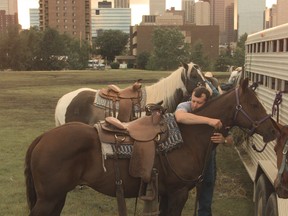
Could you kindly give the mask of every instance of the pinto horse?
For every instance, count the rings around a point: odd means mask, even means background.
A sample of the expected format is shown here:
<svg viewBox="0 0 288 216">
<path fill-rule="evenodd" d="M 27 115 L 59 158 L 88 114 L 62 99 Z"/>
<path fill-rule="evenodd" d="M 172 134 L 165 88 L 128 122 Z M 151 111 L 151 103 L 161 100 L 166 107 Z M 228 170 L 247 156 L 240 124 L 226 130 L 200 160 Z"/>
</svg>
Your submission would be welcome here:
<svg viewBox="0 0 288 216">
<path fill-rule="evenodd" d="M 66 195 L 78 185 L 86 185 L 101 193 L 114 197 L 116 196 L 115 173 L 114 167 L 115 159 L 102 159 L 101 146 L 98 132 L 92 126 L 78 122 L 71 122 L 55 128 L 41 135 L 32 142 L 27 151 L 25 162 L 25 169 L 27 200 L 30 211 L 30 216 L 56 216 L 60 214 L 65 203 Z M 183 141 L 180 147 L 165 153 L 158 152 L 155 156 L 154 167 L 158 170 L 159 182 L 160 216 L 180 216 L 188 197 L 189 190 L 196 186 L 203 173 L 205 159 L 211 146 L 210 137 L 215 131 L 213 127 L 206 125 L 190 125 L 178 124 Z M 224 126 L 237 126 L 249 129 L 253 133 L 260 134 L 265 142 L 274 140 L 278 134 L 270 118 L 252 90 L 248 86 L 248 79 L 245 79 L 238 88 L 229 91 L 211 100 L 198 111 L 199 115 L 221 119 Z M 121 175 L 125 198 L 138 197 L 140 178 L 131 177 L 128 170 L 130 158 L 118 159 L 118 164 Z M 107 169 L 103 169 L 103 160 Z M 141 120 L 142 117 L 134 121 Z"/>
<path fill-rule="evenodd" d="M 280 135 L 277 139 L 277 140 L 276 144 L 274 148 L 277 158 L 277 162 L 278 174 L 274 182 L 274 186 L 277 194 L 280 198 L 284 198 L 287 199 L 288 197 L 288 155 L 287 157 L 288 151 L 288 125 L 284 126 L 278 123 L 277 123 L 280 133 Z"/>
<path fill-rule="evenodd" d="M 191 96 L 191 94 L 195 87 L 205 84 L 212 93 L 211 86 L 207 84 L 207 80 L 202 73 L 197 65 L 190 63 L 188 64 L 182 63 L 183 66 L 178 68 L 177 70 L 173 72 L 167 77 L 162 79 L 156 83 L 142 89 L 142 94 L 143 96 L 141 102 L 141 110 L 144 110 L 145 104 L 156 103 L 163 101 L 162 105 L 166 108 L 168 112 L 174 112 L 179 103 Z M 98 105 L 95 101 L 97 101 L 97 94 L 99 90 L 88 88 L 82 88 L 63 95 L 60 99 L 59 99 L 55 109 L 55 122 L 57 126 L 73 121 L 77 121 L 92 125 L 108 116 L 104 108 Z"/>
</svg>

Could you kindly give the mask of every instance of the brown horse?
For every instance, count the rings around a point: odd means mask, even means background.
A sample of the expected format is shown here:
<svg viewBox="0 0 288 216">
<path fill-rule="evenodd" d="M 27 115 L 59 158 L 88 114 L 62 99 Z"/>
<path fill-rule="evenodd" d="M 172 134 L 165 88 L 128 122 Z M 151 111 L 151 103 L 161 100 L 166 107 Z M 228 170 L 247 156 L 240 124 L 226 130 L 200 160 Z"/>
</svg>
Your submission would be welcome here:
<svg viewBox="0 0 288 216">
<path fill-rule="evenodd" d="M 276 153 L 277 158 L 277 162 L 278 174 L 275 180 L 274 184 L 277 195 L 281 198 L 283 198 L 287 199 L 288 197 L 288 155 L 287 157 L 288 151 L 288 126 L 282 126 L 282 125 L 278 123 L 277 125 L 278 125 L 280 131 L 280 135 L 277 139 L 276 145 L 275 145 L 274 149 Z"/>
<path fill-rule="evenodd" d="M 114 165 L 115 159 L 108 159 L 104 160 L 106 171 L 104 171 L 99 136 L 94 127 L 78 122 L 71 122 L 53 129 L 36 138 L 29 147 L 26 154 L 25 170 L 27 198 L 31 216 L 56 216 L 60 214 L 65 203 L 66 195 L 78 185 L 86 185 L 101 193 L 115 197 L 116 191 Z M 158 170 L 159 178 L 160 216 L 180 216 L 183 208 L 188 198 L 188 193 L 198 182 L 202 175 L 205 159 L 210 143 L 210 137 L 215 129 L 207 125 L 188 125 L 178 124 L 183 140 L 182 146 L 166 153 L 159 153 L 155 156 L 154 167 Z M 199 110 L 197 114 L 215 118 L 220 118 L 224 126 L 237 126 L 250 129 L 251 133 L 258 133 L 263 137 L 264 143 L 276 139 L 277 133 L 270 118 L 252 90 L 248 86 L 248 78 L 241 83 L 239 88 L 231 90 L 212 100 Z M 135 178 L 130 175 L 128 170 L 130 159 L 117 159 L 126 198 L 138 197 L 140 178 Z"/>
</svg>

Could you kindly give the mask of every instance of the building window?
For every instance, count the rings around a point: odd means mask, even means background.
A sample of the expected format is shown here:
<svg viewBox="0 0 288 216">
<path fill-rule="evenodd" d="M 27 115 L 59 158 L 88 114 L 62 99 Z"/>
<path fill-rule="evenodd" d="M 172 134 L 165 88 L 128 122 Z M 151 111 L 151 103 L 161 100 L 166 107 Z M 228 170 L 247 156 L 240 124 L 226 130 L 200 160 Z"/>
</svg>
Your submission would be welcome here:
<svg viewBox="0 0 288 216">
<path fill-rule="evenodd" d="M 98 15 L 100 15 L 100 10 L 95 10 L 95 14 Z"/>
</svg>

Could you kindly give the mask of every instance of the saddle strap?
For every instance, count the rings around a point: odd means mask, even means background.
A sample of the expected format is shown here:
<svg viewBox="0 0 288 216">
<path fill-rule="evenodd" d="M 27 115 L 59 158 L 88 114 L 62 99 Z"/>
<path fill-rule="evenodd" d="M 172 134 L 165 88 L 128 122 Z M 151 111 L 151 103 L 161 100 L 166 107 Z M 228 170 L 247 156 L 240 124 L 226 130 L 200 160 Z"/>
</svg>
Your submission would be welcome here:
<svg viewBox="0 0 288 216">
<path fill-rule="evenodd" d="M 119 216 L 127 216 L 127 211 L 125 199 L 124 197 L 123 182 L 120 175 L 120 171 L 118 161 L 118 157 L 119 145 L 120 145 L 118 141 L 116 139 L 116 151 L 114 159 L 115 180 L 116 188 L 116 195 L 118 208 Z"/>
</svg>

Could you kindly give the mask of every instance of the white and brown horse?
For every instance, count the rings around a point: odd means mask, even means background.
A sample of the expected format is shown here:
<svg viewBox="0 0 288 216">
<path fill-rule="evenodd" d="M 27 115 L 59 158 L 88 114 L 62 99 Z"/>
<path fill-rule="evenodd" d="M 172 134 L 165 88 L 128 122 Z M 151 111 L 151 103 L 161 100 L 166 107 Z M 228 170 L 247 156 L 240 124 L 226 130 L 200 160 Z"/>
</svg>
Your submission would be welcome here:
<svg viewBox="0 0 288 216">
<path fill-rule="evenodd" d="M 194 88 L 200 85 L 206 85 L 212 94 L 215 90 L 212 85 L 208 84 L 206 79 L 198 66 L 192 63 L 187 64 L 183 63 L 183 66 L 178 68 L 177 70 L 173 72 L 167 77 L 160 80 L 156 83 L 142 89 L 142 95 L 141 108 L 143 111 L 146 104 L 163 102 L 162 106 L 166 108 L 168 112 L 174 112 L 179 103 L 189 98 Z M 88 88 L 82 88 L 66 94 L 59 99 L 55 111 L 55 118 L 56 126 L 64 124 L 68 122 L 77 121 L 92 125 L 108 116 L 103 107 L 97 105 L 97 99 L 101 99 L 98 95 L 99 90 Z"/>
</svg>

